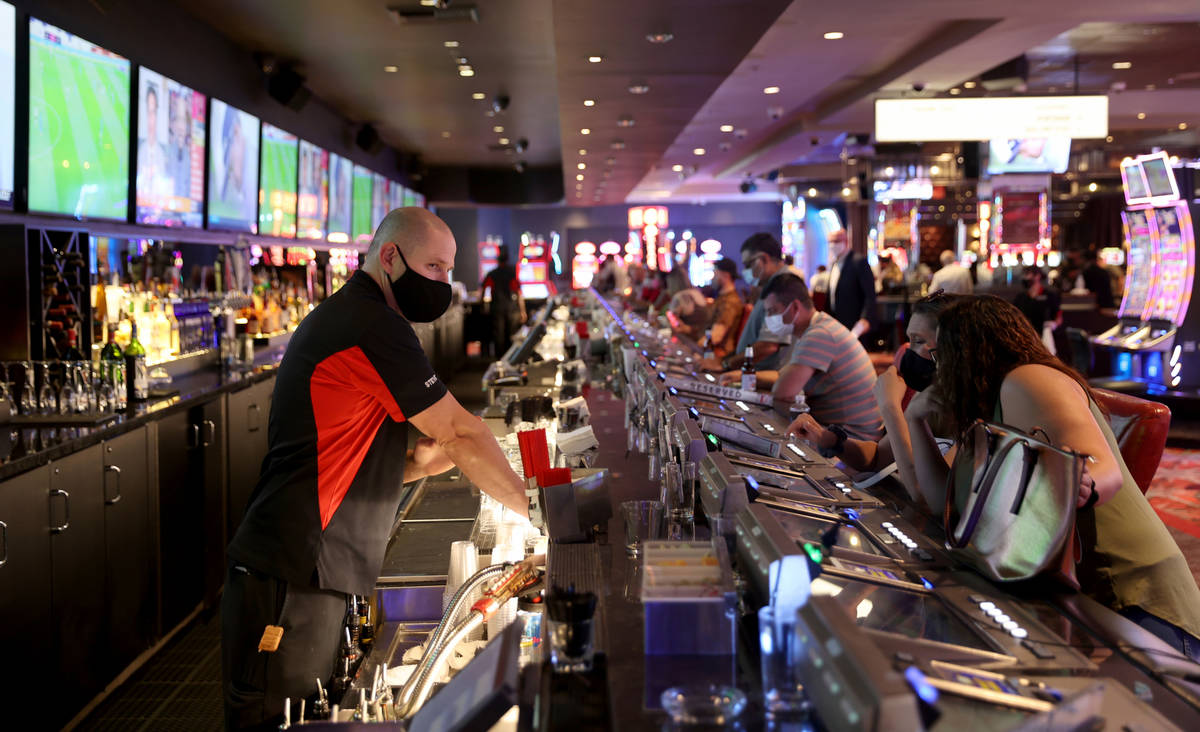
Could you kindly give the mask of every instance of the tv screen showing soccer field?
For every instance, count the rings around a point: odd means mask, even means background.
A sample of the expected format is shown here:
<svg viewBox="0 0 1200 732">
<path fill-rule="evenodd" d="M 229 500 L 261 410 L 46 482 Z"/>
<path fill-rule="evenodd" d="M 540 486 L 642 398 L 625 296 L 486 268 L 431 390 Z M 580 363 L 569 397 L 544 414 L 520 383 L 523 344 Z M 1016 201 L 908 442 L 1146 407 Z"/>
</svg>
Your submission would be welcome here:
<svg viewBox="0 0 1200 732">
<path fill-rule="evenodd" d="M 296 237 L 298 144 L 298 137 L 267 123 L 263 123 L 260 172 L 261 182 L 259 193 L 259 234 L 291 238 Z"/>
<path fill-rule="evenodd" d="M 390 187 L 390 208 L 393 209 L 404 207 L 404 202 L 405 188 L 399 183 L 395 181 L 392 181 Z"/>
<path fill-rule="evenodd" d="M 0 208 L 9 208 L 13 205 L 14 182 L 15 105 L 15 9 L 11 4 L 0 1 Z"/>
<path fill-rule="evenodd" d="M 329 200 L 329 152 L 307 141 L 300 141 L 299 154 L 300 165 L 298 177 L 297 238 L 306 239 L 324 239 Z"/>
<path fill-rule="evenodd" d="M 30 22 L 29 121 L 29 210 L 85 218 L 126 219 L 128 215 L 130 64 L 127 59 L 32 17 Z"/>
<path fill-rule="evenodd" d="M 372 205 L 372 229 L 377 228 L 390 209 L 390 189 L 389 185 L 390 181 L 385 176 L 378 174 L 374 174 Z"/>
<path fill-rule="evenodd" d="M 352 227 L 353 173 L 354 166 L 350 160 L 335 154 L 330 154 L 330 176 L 328 225 L 327 240 L 337 243 L 345 243 L 349 241 Z"/>
<path fill-rule="evenodd" d="M 137 144 L 136 149 L 136 222 L 144 224 L 171 226 L 203 227 L 204 168 L 206 116 L 206 96 L 144 67 L 140 67 L 139 75 Z"/>
<path fill-rule="evenodd" d="M 212 99 L 210 113 L 211 124 L 208 178 L 208 224 L 210 228 L 258 233 L 257 213 L 260 121 L 254 116 L 230 106 L 217 99 Z"/>
<path fill-rule="evenodd" d="M 373 234 L 372 220 L 373 214 L 373 173 L 363 166 L 355 165 L 353 176 L 353 219 L 352 234 L 354 242 L 369 244 Z"/>
</svg>

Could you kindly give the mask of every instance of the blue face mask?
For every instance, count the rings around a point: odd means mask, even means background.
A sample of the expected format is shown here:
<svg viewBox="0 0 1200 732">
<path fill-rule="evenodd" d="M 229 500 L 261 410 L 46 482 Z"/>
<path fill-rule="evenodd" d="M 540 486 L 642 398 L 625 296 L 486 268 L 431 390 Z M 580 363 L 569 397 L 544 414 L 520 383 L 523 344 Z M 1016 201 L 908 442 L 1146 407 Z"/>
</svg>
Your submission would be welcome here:
<svg viewBox="0 0 1200 732">
<path fill-rule="evenodd" d="M 757 280 L 754 276 L 751 268 L 744 268 L 741 274 L 743 279 L 748 285 L 753 286 L 757 285 Z"/>
</svg>

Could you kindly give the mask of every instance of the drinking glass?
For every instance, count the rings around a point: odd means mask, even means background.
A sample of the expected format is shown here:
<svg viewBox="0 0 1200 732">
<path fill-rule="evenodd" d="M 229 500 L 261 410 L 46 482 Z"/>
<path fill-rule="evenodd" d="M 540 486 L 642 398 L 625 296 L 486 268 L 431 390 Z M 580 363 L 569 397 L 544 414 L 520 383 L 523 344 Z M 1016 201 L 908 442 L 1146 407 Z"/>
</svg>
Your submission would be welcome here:
<svg viewBox="0 0 1200 732">
<path fill-rule="evenodd" d="M 50 364 L 46 362 L 34 362 L 34 367 L 41 365 L 41 385 L 38 390 L 37 402 L 38 406 L 39 414 L 46 415 L 53 414 L 57 409 L 57 396 L 51 380 L 49 368 Z"/>
<path fill-rule="evenodd" d="M 784 613 L 777 613 L 774 607 L 767 605 L 758 611 L 763 696 L 763 704 L 769 715 L 804 711 L 807 703 L 800 677 L 799 659 L 796 650 L 795 617 Z"/>
<path fill-rule="evenodd" d="M 34 373 L 32 363 L 27 361 L 21 362 L 24 376 L 24 382 L 20 390 L 19 407 L 20 414 L 25 415 L 30 415 L 37 411 L 37 406 L 35 400 Z"/>
<path fill-rule="evenodd" d="M 648 540 L 661 539 L 663 535 L 664 504 L 659 501 L 627 501 L 620 504 L 625 527 L 625 545 L 627 554 L 631 556 L 637 556 L 640 552 L 641 543 Z"/>
</svg>

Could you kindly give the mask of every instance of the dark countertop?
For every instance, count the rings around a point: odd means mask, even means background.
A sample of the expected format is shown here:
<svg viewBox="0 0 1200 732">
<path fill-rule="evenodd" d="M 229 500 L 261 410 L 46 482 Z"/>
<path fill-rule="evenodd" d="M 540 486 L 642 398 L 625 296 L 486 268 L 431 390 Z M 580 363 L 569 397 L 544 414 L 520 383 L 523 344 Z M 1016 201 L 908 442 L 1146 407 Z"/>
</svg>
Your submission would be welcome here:
<svg viewBox="0 0 1200 732">
<path fill-rule="evenodd" d="M 171 383 L 179 394 L 138 404 L 98 426 L 69 425 L 63 426 L 30 426 L 0 425 L 0 453 L 9 453 L 0 460 L 0 481 L 59 459 L 70 454 L 131 431 L 154 420 L 189 408 L 226 393 L 237 391 L 272 377 L 283 354 L 282 346 L 257 354 L 254 367 L 247 369 L 227 370 L 214 367 L 175 377 Z"/>
</svg>

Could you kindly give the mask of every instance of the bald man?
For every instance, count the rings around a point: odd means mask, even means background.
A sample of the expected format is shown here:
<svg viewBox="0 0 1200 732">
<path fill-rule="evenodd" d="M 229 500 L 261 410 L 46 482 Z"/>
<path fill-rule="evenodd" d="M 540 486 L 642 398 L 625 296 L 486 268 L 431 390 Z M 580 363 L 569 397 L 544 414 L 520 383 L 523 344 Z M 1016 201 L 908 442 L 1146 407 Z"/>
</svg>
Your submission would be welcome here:
<svg viewBox="0 0 1200 732">
<path fill-rule="evenodd" d="M 305 318 L 291 339 L 278 371 L 269 423 L 269 451 L 242 521 L 228 549 L 229 565 L 222 604 L 222 653 L 227 729 L 278 729 L 285 699 L 309 697 L 334 675 L 349 598 L 373 593 L 401 496 L 402 483 L 458 466 L 477 487 L 524 516 L 528 510 L 522 480 L 513 472 L 490 430 L 456 401 L 433 371 L 410 323 L 435 321 L 450 306 L 450 278 L 457 245 L 443 221 L 420 207 L 390 211 L 377 230 L 361 270 Z M 268 626 L 284 629 L 276 649 L 259 650 Z M 427 436 L 407 452 L 409 422 Z"/>
</svg>

